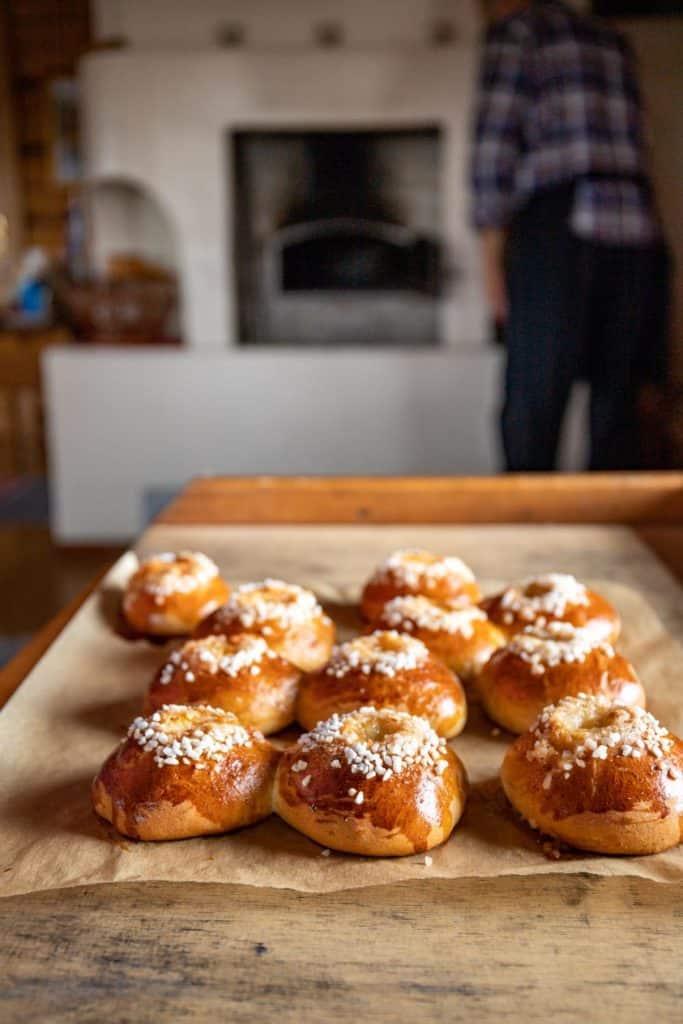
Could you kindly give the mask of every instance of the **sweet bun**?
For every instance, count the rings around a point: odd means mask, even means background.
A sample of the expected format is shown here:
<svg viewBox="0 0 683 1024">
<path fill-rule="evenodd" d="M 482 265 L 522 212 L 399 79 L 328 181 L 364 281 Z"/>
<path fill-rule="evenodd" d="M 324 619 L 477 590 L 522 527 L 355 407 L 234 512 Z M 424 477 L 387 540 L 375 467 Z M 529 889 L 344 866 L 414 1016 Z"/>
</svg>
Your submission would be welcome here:
<svg viewBox="0 0 683 1024">
<path fill-rule="evenodd" d="M 195 632 L 196 637 L 218 634 L 229 636 L 246 632 L 263 636 L 272 650 L 305 672 L 317 671 L 328 661 L 335 640 L 335 625 L 323 611 L 312 591 L 271 578 L 262 582 L 242 585 L 234 591 L 229 600 L 199 624 Z"/>
<path fill-rule="evenodd" d="M 333 849 L 368 856 L 399 856 L 428 850 L 446 840 L 463 812 L 466 796 L 466 774 L 460 761 L 424 719 L 394 710 L 367 707 L 340 716 L 336 714 L 301 737 L 296 744 L 285 751 L 278 767 L 274 792 L 274 809 L 287 823 L 315 841 Z"/>
<path fill-rule="evenodd" d="M 495 652 L 483 669 L 478 681 L 479 694 L 485 711 L 497 723 L 512 732 L 521 733 L 528 729 L 545 706 L 556 702 L 566 696 L 575 696 L 580 693 L 601 694 L 618 704 L 645 706 L 645 695 L 634 669 L 624 657 L 616 653 L 611 645 L 598 639 L 590 629 L 577 629 L 568 623 L 552 622 L 545 627 L 528 627 Z"/>
<path fill-rule="evenodd" d="M 505 642 L 505 637 L 497 627 L 488 620 L 486 613 L 474 605 L 456 608 L 439 605 L 425 597 L 408 595 L 395 598 L 385 606 L 377 622 L 377 628 L 400 630 L 420 639 L 436 657 L 440 659 L 468 685 L 471 693 L 479 673 L 493 652 Z"/>
<path fill-rule="evenodd" d="M 303 677 L 297 703 L 297 719 L 306 730 L 334 714 L 352 711 L 368 704 L 378 708 L 393 708 L 426 718 L 439 736 L 450 738 L 461 732 L 465 723 L 467 711 L 464 691 L 456 676 L 441 662 L 434 657 L 420 640 L 394 631 L 378 631 L 370 635 L 357 638 L 335 648 L 330 662 L 322 671 Z"/>
<path fill-rule="evenodd" d="M 166 705 L 148 717 L 137 717 L 129 728 L 127 737 L 105 762 L 92 784 L 92 801 L 96 813 L 113 824 L 120 833 L 140 840 L 164 840 L 227 832 L 254 823 L 268 816 L 272 810 L 272 789 L 278 753 L 260 733 L 245 727 L 229 712 L 202 705 L 191 706 Z"/>
<path fill-rule="evenodd" d="M 386 603 L 397 596 L 408 595 L 421 595 L 441 603 L 454 603 L 471 604 L 480 600 L 481 594 L 471 569 L 459 557 L 443 557 L 421 549 L 407 549 L 394 552 L 377 569 L 364 588 L 361 600 L 361 613 L 366 620 L 373 624 L 379 617 Z"/>
<path fill-rule="evenodd" d="M 176 554 L 168 552 L 155 555 L 144 561 L 130 578 L 123 594 L 122 611 L 127 623 L 138 633 L 151 636 L 177 636 L 191 633 L 199 621 L 223 603 L 229 595 L 229 586 L 220 578 L 218 568 L 205 554 L 184 551 Z"/>
<path fill-rule="evenodd" d="M 528 822 L 541 831 L 577 848 L 599 853 L 641 855 L 659 852 L 680 843 L 683 808 L 683 744 L 643 708 L 614 705 L 605 696 L 583 695 L 568 697 L 544 710 L 532 728 L 516 740 L 506 754 L 501 771 L 502 784 L 509 801 Z"/>
<path fill-rule="evenodd" d="M 590 627 L 601 640 L 613 643 L 618 639 L 621 627 L 620 618 L 617 612 L 604 598 L 587 588 L 572 575 L 555 573 L 549 573 L 526 579 L 519 584 L 510 586 L 501 592 L 482 601 L 481 605 L 491 620 L 509 637 L 514 635 L 530 625 L 544 626 L 553 621 L 564 621 L 578 628 Z"/>
<path fill-rule="evenodd" d="M 155 676 L 145 702 L 145 713 L 157 710 L 165 704 L 205 704 L 231 712 L 246 726 L 257 729 L 266 735 L 283 729 L 294 721 L 296 697 L 302 672 L 270 649 L 263 637 L 247 634 L 237 634 L 231 637 L 215 635 L 187 641 L 170 654 Z"/>
</svg>

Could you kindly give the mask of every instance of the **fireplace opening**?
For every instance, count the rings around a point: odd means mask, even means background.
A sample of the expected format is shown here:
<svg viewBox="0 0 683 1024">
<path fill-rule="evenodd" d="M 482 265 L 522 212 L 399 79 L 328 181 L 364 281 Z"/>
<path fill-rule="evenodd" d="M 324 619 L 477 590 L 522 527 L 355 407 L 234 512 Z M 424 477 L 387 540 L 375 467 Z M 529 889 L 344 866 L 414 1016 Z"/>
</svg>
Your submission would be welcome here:
<svg viewBox="0 0 683 1024">
<path fill-rule="evenodd" d="M 281 284 L 283 292 L 312 290 L 411 291 L 431 292 L 436 287 L 438 247 L 427 239 L 404 227 L 352 218 L 336 218 L 316 221 L 283 229 L 274 250 L 281 269 Z"/>
<path fill-rule="evenodd" d="M 233 244 L 236 259 L 240 340 L 246 344 L 285 344 L 430 345 L 438 342 L 438 300 L 442 289 L 443 259 L 438 230 L 440 221 L 439 198 L 440 142 L 438 128 L 379 131 L 239 132 L 232 136 L 235 221 Z"/>
</svg>

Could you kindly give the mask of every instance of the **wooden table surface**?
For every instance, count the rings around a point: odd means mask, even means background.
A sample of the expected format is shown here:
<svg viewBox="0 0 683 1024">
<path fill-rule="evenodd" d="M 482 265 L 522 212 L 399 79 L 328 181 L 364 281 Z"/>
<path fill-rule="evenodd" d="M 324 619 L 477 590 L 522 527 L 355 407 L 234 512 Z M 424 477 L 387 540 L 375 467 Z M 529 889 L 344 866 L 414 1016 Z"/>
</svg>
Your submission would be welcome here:
<svg viewBox="0 0 683 1024">
<path fill-rule="evenodd" d="M 626 879 L 600 879 L 582 875 L 453 882 L 437 880 L 322 895 L 223 886 L 152 883 L 101 885 L 2 899 L 0 1021 L 183 1021 L 420 1020 L 636 1021 L 680 1019 L 683 990 L 683 887 Z M 494 481 L 313 481 L 235 480 L 200 481 L 190 486 L 160 518 L 164 524 L 266 522 L 627 522 L 679 574 L 683 566 L 683 474 L 587 478 L 504 478 Z M 0 697 L 9 695 L 76 610 L 76 603 L 45 630 L 2 675 Z"/>
</svg>

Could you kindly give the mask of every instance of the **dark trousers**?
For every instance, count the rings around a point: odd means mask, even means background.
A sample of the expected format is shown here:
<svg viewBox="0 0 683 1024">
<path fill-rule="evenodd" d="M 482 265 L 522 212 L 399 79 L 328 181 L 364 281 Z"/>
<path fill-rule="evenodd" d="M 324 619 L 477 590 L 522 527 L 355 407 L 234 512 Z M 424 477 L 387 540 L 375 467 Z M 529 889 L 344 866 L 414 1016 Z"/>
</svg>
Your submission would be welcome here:
<svg viewBox="0 0 683 1024">
<path fill-rule="evenodd" d="M 648 318 L 657 319 L 658 313 L 652 307 L 659 261 L 656 247 L 618 248 L 580 240 L 569 231 L 568 222 L 572 198 L 571 189 L 562 189 L 537 196 L 516 218 L 511 228 L 506 255 L 510 312 L 505 334 L 508 353 L 502 431 L 506 468 L 513 472 L 553 470 L 563 419 L 573 382 L 582 375 L 590 382 L 590 470 L 612 470 L 638 468 L 637 402 L 643 341 L 647 342 Z"/>
</svg>

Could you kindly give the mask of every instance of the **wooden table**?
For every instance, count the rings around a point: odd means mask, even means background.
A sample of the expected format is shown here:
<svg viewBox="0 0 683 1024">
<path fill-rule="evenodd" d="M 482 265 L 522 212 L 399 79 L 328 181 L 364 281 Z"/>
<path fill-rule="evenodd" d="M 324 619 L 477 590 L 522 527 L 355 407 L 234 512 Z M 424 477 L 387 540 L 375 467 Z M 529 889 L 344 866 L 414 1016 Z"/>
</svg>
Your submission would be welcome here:
<svg viewBox="0 0 683 1024">
<path fill-rule="evenodd" d="M 640 1021 L 645 1018 L 679 1019 L 683 992 L 681 923 L 683 887 L 585 876 L 548 877 L 458 882 L 431 881 L 317 896 L 230 886 L 150 884 L 104 885 L 30 895 L 2 900 L 0 1020 L 130 1021 L 281 1020 L 547 1020 Z M 335 522 L 351 523 L 581 522 L 628 523 L 678 575 L 683 575 L 683 473 L 584 477 L 511 477 L 492 480 L 201 480 L 191 484 L 159 519 L 164 524 Z M 0 699 L 14 689 L 76 610 L 74 605 L 43 631 L 5 672 L 0 687 Z"/>
</svg>

